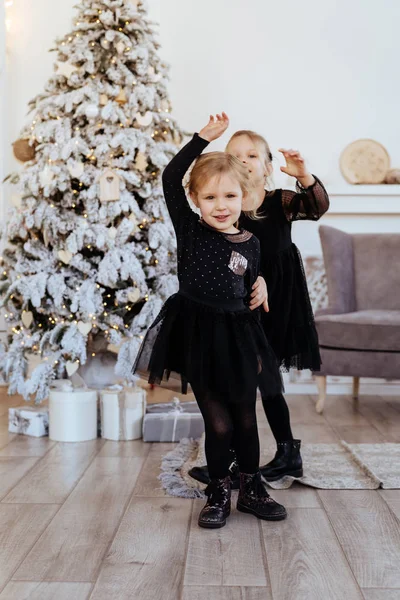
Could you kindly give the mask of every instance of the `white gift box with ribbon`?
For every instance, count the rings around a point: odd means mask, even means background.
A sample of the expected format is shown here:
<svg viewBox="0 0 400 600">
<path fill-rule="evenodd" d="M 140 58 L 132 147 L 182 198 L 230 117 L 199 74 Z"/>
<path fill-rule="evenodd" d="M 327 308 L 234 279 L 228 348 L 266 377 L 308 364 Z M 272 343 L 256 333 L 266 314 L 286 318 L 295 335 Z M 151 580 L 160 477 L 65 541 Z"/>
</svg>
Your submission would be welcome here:
<svg viewBox="0 0 400 600">
<path fill-rule="evenodd" d="M 100 399 L 101 421 L 102 437 L 109 440 L 120 441 L 136 440 L 142 437 L 143 420 L 146 409 L 146 394 L 145 390 L 137 386 L 131 387 L 126 387 L 117 384 L 100 391 Z"/>
<path fill-rule="evenodd" d="M 57 380 L 52 383 L 49 396 L 49 436 L 51 440 L 62 442 L 79 442 L 92 440 L 97 438 L 97 391 L 82 387 L 74 387 L 73 382 L 69 380 Z"/>
<path fill-rule="evenodd" d="M 172 403 L 165 404 L 149 405 L 144 419 L 143 430 L 143 440 L 146 442 L 178 442 L 184 438 L 191 438 L 196 439 L 200 438 L 204 431 L 204 421 L 196 402 L 185 402 L 181 403 L 176 397 Z"/>
<path fill-rule="evenodd" d="M 9 408 L 9 432 L 14 433 L 22 434 L 35 437 L 43 437 L 48 435 L 49 419 L 49 412 L 47 408 L 40 409 L 35 407 L 28 407 L 19 407 Z"/>
</svg>

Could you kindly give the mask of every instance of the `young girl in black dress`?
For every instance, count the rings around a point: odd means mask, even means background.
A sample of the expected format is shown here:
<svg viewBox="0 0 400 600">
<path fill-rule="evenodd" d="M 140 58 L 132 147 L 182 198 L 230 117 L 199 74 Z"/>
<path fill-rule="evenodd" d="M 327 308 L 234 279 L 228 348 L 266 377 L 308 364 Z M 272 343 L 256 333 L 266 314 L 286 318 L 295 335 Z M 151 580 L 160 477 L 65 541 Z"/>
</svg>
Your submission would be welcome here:
<svg viewBox="0 0 400 600">
<path fill-rule="evenodd" d="M 282 367 L 287 370 L 291 368 L 319 371 L 321 365 L 317 334 L 300 252 L 292 241 L 291 234 L 292 222 L 302 220 L 316 221 L 329 209 L 329 198 L 321 181 L 307 170 L 304 160 L 298 151 L 281 149 L 287 165 L 280 170 L 297 179 L 297 192 L 281 189 L 266 191 L 267 178 L 272 174 L 272 155 L 268 144 L 264 138 L 255 132 L 244 130 L 236 132 L 231 138 L 225 150 L 241 161 L 247 168 L 255 188 L 256 200 L 253 205 L 251 198 L 244 199 L 244 211 L 239 224 L 257 236 L 261 245 L 261 273 L 268 285 L 269 312 L 262 311 L 261 315 L 264 331 Z M 260 469 L 267 481 L 275 481 L 286 475 L 301 477 L 303 473 L 300 449 L 301 441 L 293 439 L 288 406 L 282 393 L 273 395 L 261 391 L 263 406 L 277 445 L 275 458 Z M 190 474 L 199 481 L 207 481 L 207 469 L 203 467 L 193 469 Z"/>
<path fill-rule="evenodd" d="M 146 373 L 150 383 L 160 383 L 174 372 L 180 375 L 184 393 L 189 382 L 205 421 L 207 462 L 211 481 L 206 492 L 208 500 L 199 517 L 199 526 L 211 528 L 222 527 L 230 513 L 231 488 L 229 474 L 231 459 L 230 451 L 233 437 L 240 473 L 240 490 L 237 509 L 267 520 L 280 520 L 286 517 L 285 509 L 270 498 L 262 483 L 259 468 L 259 443 L 255 409 L 257 385 L 267 394 L 275 395 L 281 392 L 282 384 L 277 361 L 268 343 L 257 311 L 251 311 L 248 305 L 253 286 L 259 274 L 260 246 L 256 237 L 242 228 L 236 228 L 242 208 L 242 203 L 252 192 L 253 188 L 247 168 L 236 158 L 226 153 L 214 152 L 199 157 L 205 147 L 225 131 L 228 124 L 228 117 L 224 114 L 210 121 L 172 160 L 163 173 L 164 194 L 177 238 L 179 291 L 168 300 L 148 332 L 134 367 L 135 372 Z M 188 186 L 190 197 L 201 213 L 201 218 L 190 209 L 182 183 L 183 178 L 195 159 Z"/>
</svg>

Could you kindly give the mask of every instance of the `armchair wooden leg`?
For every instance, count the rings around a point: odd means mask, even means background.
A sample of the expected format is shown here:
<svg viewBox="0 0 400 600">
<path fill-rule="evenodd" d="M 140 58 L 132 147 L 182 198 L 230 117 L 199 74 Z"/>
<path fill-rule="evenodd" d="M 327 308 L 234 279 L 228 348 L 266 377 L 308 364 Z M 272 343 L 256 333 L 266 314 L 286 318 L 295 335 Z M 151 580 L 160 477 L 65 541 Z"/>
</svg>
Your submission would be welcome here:
<svg viewBox="0 0 400 600">
<path fill-rule="evenodd" d="M 325 403 L 326 397 L 327 384 L 327 380 L 326 376 L 316 376 L 316 380 L 318 391 L 318 399 L 316 405 L 316 409 L 317 413 L 321 414 L 323 411 Z"/>
<path fill-rule="evenodd" d="M 359 395 L 360 378 L 358 377 L 353 377 L 353 389 L 352 396 L 354 405 L 358 405 Z"/>
</svg>

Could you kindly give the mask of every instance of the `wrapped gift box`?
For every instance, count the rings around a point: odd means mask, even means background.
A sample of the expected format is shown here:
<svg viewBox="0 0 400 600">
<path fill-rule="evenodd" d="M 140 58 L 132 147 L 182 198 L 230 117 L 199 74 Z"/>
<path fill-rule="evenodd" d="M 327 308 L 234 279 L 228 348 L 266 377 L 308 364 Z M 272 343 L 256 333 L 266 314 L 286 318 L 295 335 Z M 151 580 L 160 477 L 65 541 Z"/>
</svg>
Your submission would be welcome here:
<svg viewBox="0 0 400 600">
<path fill-rule="evenodd" d="M 123 441 L 139 439 L 142 438 L 143 420 L 146 409 L 146 394 L 145 390 L 137 386 L 124 388 L 122 385 L 114 385 L 100 392 L 101 428 L 103 438 L 116 441 Z"/>
<path fill-rule="evenodd" d="M 149 405 L 143 423 L 143 441 L 148 442 L 178 442 L 184 438 L 191 438 L 195 439 L 200 438 L 204 431 L 204 421 L 196 402 L 187 402 L 181 403 L 177 398 L 172 403 Z"/>
<path fill-rule="evenodd" d="M 48 435 L 49 425 L 49 411 L 44 408 L 39 409 L 36 407 L 18 407 L 14 408 L 9 408 L 9 432 L 22 434 L 35 437 L 42 437 Z"/>
<path fill-rule="evenodd" d="M 52 383 L 49 396 L 49 436 L 51 440 L 62 442 L 81 442 L 96 439 L 98 434 L 97 423 L 97 408 L 98 402 L 97 391 L 89 389 L 85 387 L 75 387 L 72 380 L 57 380 Z M 76 385 L 81 383 L 80 377 Z"/>
</svg>

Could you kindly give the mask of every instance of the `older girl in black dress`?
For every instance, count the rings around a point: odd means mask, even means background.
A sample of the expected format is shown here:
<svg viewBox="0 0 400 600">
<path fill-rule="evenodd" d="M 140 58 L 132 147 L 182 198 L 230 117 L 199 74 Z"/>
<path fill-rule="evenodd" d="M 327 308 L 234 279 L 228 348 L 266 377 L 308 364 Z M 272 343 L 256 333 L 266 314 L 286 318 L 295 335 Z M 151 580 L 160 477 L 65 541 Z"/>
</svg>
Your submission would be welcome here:
<svg viewBox="0 0 400 600">
<path fill-rule="evenodd" d="M 291 232 L 293 222 L 304 220 L 316 221 L 329 209 L 329 198 L 321 181 L 309 172 L 299 151 L 281 149 L 287 165 L 280 170 L 297 179 L 297 192 L 279 189 L 266 192 L 267 180 L 272 172 L 272 155 L 268 144 L 262 136 L 252 131 L 240 130 L 232 136 L 225 150 L 238 158 L 247 168 L 255 188 L 256 198 L 255 204 L 249 198 L 244 201 L 244 210 L 239 225 L 257 236 L 261 245 L 261 273 L 268 286 L 269 312 L 262 312 L 263 327 L 269 341 L 282 367 L 287 370 L 291 368 L 319 371 L 321 365 L 317 334 L 300 252 L 292 241 Z M 300 451 L 301 441 L 293 438 L 288 407 L 282 392 L 276 395 L 266 394 L 261 391 L 264 410 L 277 444 L 277 451 L 274 459 L 260 469 L 267 481 L 274 481 L 286 475 L 301 477 L 303 473 Z M 202 481 L 207 481 L 206 468 L 196 468 L 191 473 L 193 477 Z M 262 284 L 260 279 L 258 297 L 263 298 L 260 292 Z M 258 304 L 263 300 L 257 300 L 254 305 Z"/>
</svg>

